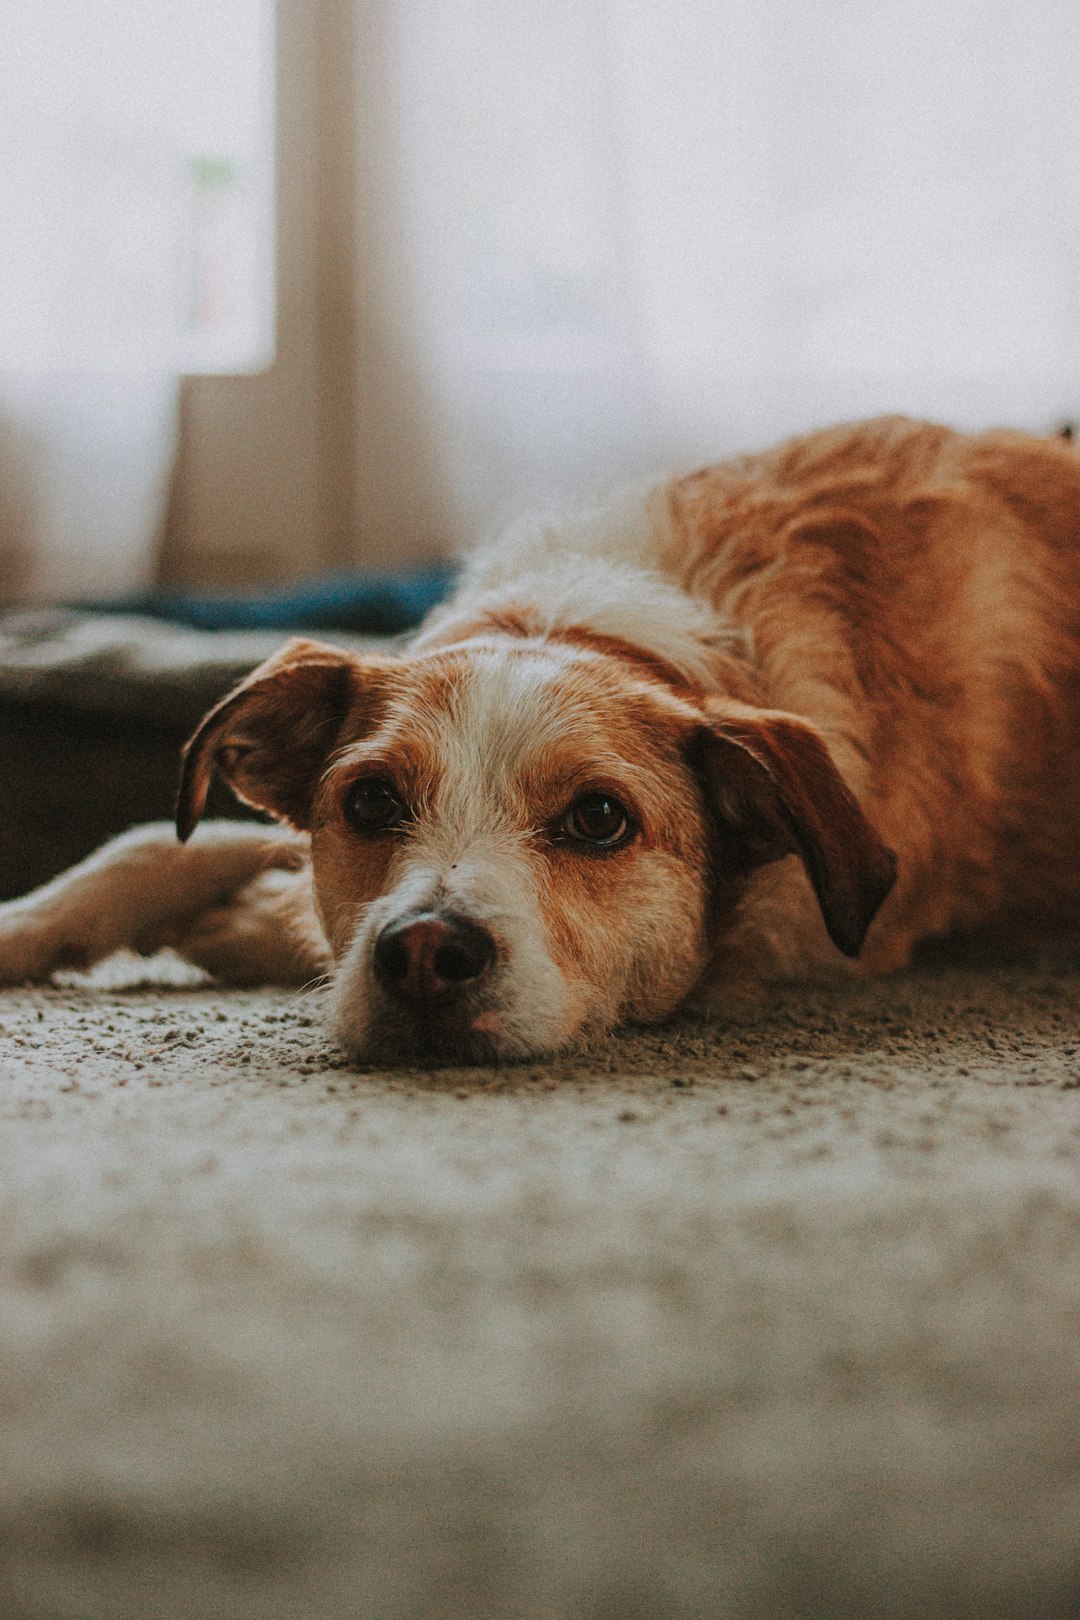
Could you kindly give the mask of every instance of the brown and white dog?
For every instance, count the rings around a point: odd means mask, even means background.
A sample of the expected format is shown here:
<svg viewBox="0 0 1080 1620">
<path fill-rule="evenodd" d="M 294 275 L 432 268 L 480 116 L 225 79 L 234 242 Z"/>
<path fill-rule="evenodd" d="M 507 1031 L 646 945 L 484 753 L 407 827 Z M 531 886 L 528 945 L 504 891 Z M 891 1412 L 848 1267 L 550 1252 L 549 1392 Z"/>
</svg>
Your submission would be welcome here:
<svg viewBox="0 0 1080 1620">
<path fill-rule="evenodd" d="M 751 981 L 896 970 L 927 935 L 1080 922 L 1080 459 L 1067 444 L 1004 431 L 973 436 L 893 418 L 827 431 L 623 497 L 568 523 L 528 524 L 471 560 L 454 601 L 434 614 L 401 657 L 362 657 L 299 640 L 262 666 L 205 719 L 185 753 L 176 842 L 160 827 L 136 830 L 34 895 L 0 908 L 0 979 L 10 982 L 93 961 L 119 946 L 174 947 L 226 981 L 304 981 L 330 973 L 330 1029 L 362 1060 L 514 1058 L 569 1046 L 625 1022 L 662 1019 L 687 1000 L 719 1006 Z M 243 800 L 284 825 L 208 823 L 189 844 L 216 770 Z"/>
</svg>

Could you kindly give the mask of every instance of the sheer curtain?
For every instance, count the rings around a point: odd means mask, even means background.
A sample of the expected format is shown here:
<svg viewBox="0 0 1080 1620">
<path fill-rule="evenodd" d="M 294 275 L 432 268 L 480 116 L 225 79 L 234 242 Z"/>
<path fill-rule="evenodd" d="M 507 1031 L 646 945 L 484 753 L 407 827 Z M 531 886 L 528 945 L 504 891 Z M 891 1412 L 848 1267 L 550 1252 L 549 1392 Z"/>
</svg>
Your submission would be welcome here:
<svg viewBox="0 0 1080 1620">
<path fill-rule="evenodd" d="M 106 597 L 144 589 L 154 581 L 156 541 L 163 521 L 177 439 L 177 386 L 170 375 L 95 371 L 33 373 L 0 373 L 0 605 L 53 603 Z"/>
<path fill-rule="evenodd" d="M 884 410 L 929 414 L 965 426 L 1004 420 L 1043 429 L 1080 408 L 1080 6 L 1064 0 L 454 0 L 278 0 L 281 202 L 278 364 L 262 379 L 208 378 L 207 396 L 247 401 L 245 418 L 195 410 L 203 439 L 188 445 L 183 577 L 254 577 L 272 552 L 274 574 L 347 561 L 385 563 L 432 555 L 532 504 L 576 499 L 612 482 L 707 460 L 827 421 Z M 177 430 L 177 374 L 255 370 L 270 357 L 273 272 L 265 249 L 270 213 L 270 0 L 0 0 L 0 600 L 120 593 L 150 578 Z M 61 225 L 34 251 L 50 202 Z"/>
<path fill-rule="evenodd" d="M 524 504 L 571 498 L 621 478 L 694 463 L 832 420 L 897 409 L 971 426 L 1003 421 L 1045 429 L 1080 405 L 1080 11 L 1073 0 L 882 0 L 439 0 L 361 5 L 359 53 L 369 66 L 360 126 L 363 196 L 359 284 L 382 341 L 361 345 L 360 546 L 378 551 L 428 549 L 498 521 Z"/>
<path fill-rule="evenodd" d="M 0 0 L 0 604 L 123 595 L 152 583 L 177 443 L 180 370 L 243 370 L 263 363 L 272 348 L 268 83 L 270 0 Z"/>
</svg>

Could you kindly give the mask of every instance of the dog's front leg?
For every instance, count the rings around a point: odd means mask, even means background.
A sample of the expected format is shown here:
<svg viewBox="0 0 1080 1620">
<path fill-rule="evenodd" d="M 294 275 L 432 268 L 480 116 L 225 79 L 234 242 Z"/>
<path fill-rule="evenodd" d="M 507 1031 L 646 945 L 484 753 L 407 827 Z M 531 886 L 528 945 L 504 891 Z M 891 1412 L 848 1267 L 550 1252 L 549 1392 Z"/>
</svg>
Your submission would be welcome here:
<svg viewBox="0 0 1080 1620">
<path fill-rule="evenodd" d="M 187 845 L 180 844 L 170 823 L 155 823 L 133 829 L 33 893 L 0 906 L 0 984 L 44 979 L 58 967 L 87 967 L 123 947 L 149 954 L 165 945 L 175 945 L 198 963 L 198 957 L 184 950 L 184 938 L 200 939 L 200 918 L 217 913 L 248 886 L 276 874 L 297 876 L 296 889 L 305 885 L 306 839 L 285 829 L 248 823 L 220 821 L 205 823 Z M 296 965 L 292 983 L 308 967 L 313 948 Z"/>
<path fill-rule="evenodd" d="M 332 955 L 315 912 L 309 871 L 273 869 L 259 874 L 223 902 L 200 912 L 178 928 L 166 942 L 183 957 L 225 984 L 306 986 L 322 980 L 332 967 Z"/>
</svg>

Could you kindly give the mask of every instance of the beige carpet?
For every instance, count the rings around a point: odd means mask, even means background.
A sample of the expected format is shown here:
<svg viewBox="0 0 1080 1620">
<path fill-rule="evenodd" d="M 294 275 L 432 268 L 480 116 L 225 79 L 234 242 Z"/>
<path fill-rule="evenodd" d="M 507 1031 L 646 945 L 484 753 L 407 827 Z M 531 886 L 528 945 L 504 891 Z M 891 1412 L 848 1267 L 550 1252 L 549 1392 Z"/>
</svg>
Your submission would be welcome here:
<svg viewBox="0 0 1080 1620">
<path fill-rule="evenodd" d="M 682 1617 L 965 1617 L 1043 1620 L 1080 1615 L 1080 966 L 944 966 L 857 993 L 794 995 L 751 1026 L 678 1029 L 626 1038 L 589 1060 L 495 1071 L 364 1073 L 346 1069 L 323 1042 L 311 999 L 172 988 L 26 990 L 0 996 L 0 1413 L 0 1613 L 4 1620 L 394 1620 Z"/>
</svg>

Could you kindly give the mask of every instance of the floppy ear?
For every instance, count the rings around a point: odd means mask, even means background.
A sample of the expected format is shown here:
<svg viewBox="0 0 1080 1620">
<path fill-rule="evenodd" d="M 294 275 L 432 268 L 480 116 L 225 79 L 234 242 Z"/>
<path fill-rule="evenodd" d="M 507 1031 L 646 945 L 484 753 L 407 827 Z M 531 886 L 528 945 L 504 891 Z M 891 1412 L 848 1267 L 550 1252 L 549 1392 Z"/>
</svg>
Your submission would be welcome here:
<svg viewBox="0 0 1080 1620">
<path fill-rule="evenodd" d="M 298 828 L 306 828 L 314 786 L 347 711 L 358 660 L 343 651 L 312 641 L 294 640 L 258 668 L 206 716 L 184 750 L 176 814 L 177 833 L 186 842 L 203 813 L 215 768 L 242 801 Z"/>
<path fill-rule="evenodd" d="M 708 802 L 724 827 L 724 851 L 735 869 L 745 871 L 795 852 L 801 856 L 815 891 L 829 935 L 840 950 L 852 958 L 858 955 L 872 920 L 896 881 L 896 856 L 882 842 L 839 773 L 821 736 L 805 722 L 779 711 L 748 711 L 711 717 L 695 736 L 694 751 Z"/>
</svg>

